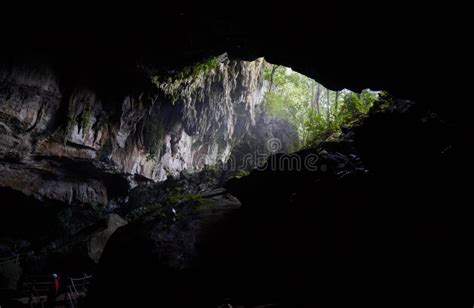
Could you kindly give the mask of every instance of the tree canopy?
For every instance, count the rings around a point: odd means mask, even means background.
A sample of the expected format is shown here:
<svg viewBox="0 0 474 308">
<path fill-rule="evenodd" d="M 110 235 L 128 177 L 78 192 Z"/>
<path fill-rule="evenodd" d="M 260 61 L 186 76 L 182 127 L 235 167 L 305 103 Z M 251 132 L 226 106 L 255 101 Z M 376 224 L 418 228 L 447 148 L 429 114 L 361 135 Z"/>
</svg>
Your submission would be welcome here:
<svg viewBox="0 0 474 308">
<path fill-rule="evenodd" d="M 294 126 L 299 136 L 299 147 L 313 146 L 324 140 L 336 139 L 341 134 L 341 127 L 351 125 L 365 115 L 370 109 L 378 97 L 378 92 L 365 89 L 359 94 L 346 89 L 339 91 L 333 91 L 326 88 L 312 79 L 294 71 L 290 68 L 275 65 L 265 62 L 264 77 L 266 88 L 264 102 L 265 110 L 270 114 L 276 117 L 287 119 L 290 124 Z"/>
</svg>

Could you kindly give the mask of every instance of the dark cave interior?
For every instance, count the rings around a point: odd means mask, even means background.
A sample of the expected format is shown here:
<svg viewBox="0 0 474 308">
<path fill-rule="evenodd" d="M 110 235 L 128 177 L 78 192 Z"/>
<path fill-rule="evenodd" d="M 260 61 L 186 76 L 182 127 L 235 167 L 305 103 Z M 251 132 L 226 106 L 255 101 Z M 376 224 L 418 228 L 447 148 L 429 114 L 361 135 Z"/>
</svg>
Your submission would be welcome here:
<svg viewBox="0 0 474 308">
<path fill-rule="evenodd" d="M 469 222 L 472 212 L 468 204 L 468 114 L 461 110 L 450 69 L 458 67 L 460 59 L 439 46 L 457 47 L 457 33 L 439 23 L 435 13 L 421 20 L 419 10 L 401 8 L 396 18 L 385 12 L 357 14 L 348 8 L 331 18 L 297 10 L 227 10 L 184 8 L 155 11 L 125 7 L 104 19 L 103 11 L 80 7 L 72 15 L 26 14 L 23 23 L 12 29 L 13 15 L 1 21 L 3 41 L 8 43 L 0 55 L 0 166 L 4 180 L 0 180 L 0 276 L 0 307 L 23 307 L 11 300 L 20 293 L 5 282 L 15 275 L 1 261 L 21 249 L 22 238 L 36 248 L 22 263 L 19 284 L 28 273 L 42 274 L 92 271 L 94 277 L 86 298 L 79 300 L 79 307 L 129 306 L 198 307 L 340 307 L 355 304 L 370 306 L 424 306 L 459 301 L 468 287 L 461 279 L 469 273 Z M 265 167 L 228 180 L 213 168 L 196 174 L 183 174 L 158 183 L 146 173 L 150 159 L 140 158 L 136 149 L 146 142 L 148 130 L 160 135 L 169 134 L 171 145 L 177 135 L 195 130 L 197 136 L 210 127 L 220 147 L 226 144 L 216 136 L 223 130 L 198 121 L 219 113 L 218 122 L 232 115 L 234 125 L 248 110 L 198 109 L 189 112 L 157 92 L 143 67 L 151 67 L 158 72 L 177 71 L 201 60 L 224 53 L 237 61 L 253 61 L 264 56 L 267 61 L 292 68 L 336 91 L 346 88 L 359 93 L 364 88 L 389 92 L 395 104 L 386 110 L 371 110 L 366 119 L 342 132 L 346 140 L 322 142 L 317 148 L 302 149 L 294 154 L 300 159 L 318 154 L 317 171 L 276 166 L 279 154 L 270 155 Z M 57 141 L 58 127 L 67 126 L 74 96 L 78 126 L 88 109 L 95 121 L 93 143 L 71 134 L 68 139 Z M 231 97 L 244 97 L 252 84 L 252 64 L 231 64 L 224 64 L 226 74 L 243 84 Z M 38 114 L 55 114 L 25 131 L 19 115 L 22 102 L 32 110 L 41 104 Z M 8 151 L 12 137 L 35 139 L 28 153 Z M 209 204 L 203 191 L 223 188 L 228 195 L 219 195 Z M 215 77 L 208 89 L 227 89 L 222 77 Z M 111 159 L 123 163 L 119 172 L 107 165 Z M 180 152 L 184 142 L 171 147 L 170 153 Z M 220 94 L 204 93 L 210 102 Z M 204 138 L 197 152 L 211 142 Z M 106 122 L 101 129 L 99 113 Z M 149 204 L 161 206 L 150 211 Z M 157 127 L 158 119 L 167 125 Z M 445 90 L 438 89 L 442 79 Z M 163 107 L 154 104 L 162 99 Z"/>
</svg>

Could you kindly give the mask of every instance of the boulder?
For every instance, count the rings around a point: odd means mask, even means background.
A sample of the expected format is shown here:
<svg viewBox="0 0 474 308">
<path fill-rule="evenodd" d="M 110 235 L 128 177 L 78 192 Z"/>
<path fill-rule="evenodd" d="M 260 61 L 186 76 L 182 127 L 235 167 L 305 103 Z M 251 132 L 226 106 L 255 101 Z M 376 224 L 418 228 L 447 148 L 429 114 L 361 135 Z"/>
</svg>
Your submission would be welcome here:
<svg viewBox="0 0 474 308">
<path fill-rule="evenodd" d="M 151 302 L 160 303 L 168 307 L 175 304 L 184 305 L 193 302 L 197 305 L 203 304 L 202 300 L 210 297 L 210 293 L 218 291 L 203 283 L 215 270 L 209 271 L 210 265 L 208 256 L 213 255 L 212 260 L 218 260 L 215 250 L 227 250 L 224 245 L 215 245 L 216 240 L 221 243 L 220 236 L 224 236 L 225 232 L 237 215 L 240 204 L 237 199 L 229 195 L 224 195 L 211 198 L 191 200 L 161 206 L 141 219 L 122 228 L 112 236 L 100 260 L 95 281 L 88 294 L 88 304 L 93 307 L 105 305 L 123 304 L 144 305 Z"/>
<path fill-rule="evenodd" d="M 102 253 L 105 248 L 108 241 L 114 232 L 119 228 L 126 225 L 128 223 L 117 214 L 111 214 L 105 218 L 105 223 L 101 224 L 101 228 L 98 228 L 95 232 L 90 235 L 86 241 L 87 245 L 88 256 L 96 263 L 98 263 Z"/>
</svg>

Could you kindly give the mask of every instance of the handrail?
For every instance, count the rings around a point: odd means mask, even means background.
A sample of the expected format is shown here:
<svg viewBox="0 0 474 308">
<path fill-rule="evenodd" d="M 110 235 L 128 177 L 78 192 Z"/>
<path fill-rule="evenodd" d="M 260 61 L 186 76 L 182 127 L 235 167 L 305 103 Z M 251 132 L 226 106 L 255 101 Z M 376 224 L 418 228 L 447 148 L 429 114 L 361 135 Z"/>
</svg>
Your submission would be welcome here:
<svg viewBox="0 0 474 308">
<path fill-rule="evenodd" d="M 19 253 L 21 254 L 16 254 L 12 256 L 8 257 L 0 258 L 0 265 L 1 265 L 13 262 L 15 263 L 19 263 L 20 260 L 23 259 L 24 256 L 28 254 L 26 253 Z"/>
<path fill-rule="evenodd" d="M 69 290 L 68 294 L 67 292 L 67 297 L 69 302 L 69 306 L 72 308 L 74 308 L 76 304 L 77 306 L 77 301 L 75 297 L 72 297 L 72 291 L 71 286 L 68 286 Z"/>
<path fill-rule="evenodd" d="M 73 308 L 77 308 L 79 303 L 78 299 L 84 297 L 87 292 L 90 280 L 94 276 L 85 274 L 84 272 L 83 277 L 69 277 L 64 280 L 63 291 L 64 289 L 64 301 L 68 303 L 69 307 Z M 42 306 L 44 305 L 42 297 L 43 297 L 50 291 L 51 279 L 51 275 L 26 275 L 25 278 L 32 280 L 23 283 L 24 290 L 29 293 L 30 300 L 29 303 L 32 307 L 37 307 L 38 304 Z"/>
<path fill-rule="evenodd" d="M 77 306 L 78 304 L 77 298 L 78 299 L 82 294 L 82 297 L 87 290 L 86 288 L 90 283 L 88 280 L 93 277 L 90 275 L 84 274 L 84 277 L 78 278 L 69 278 L 70 283 L 67 288 L 68 288 L 67 298 L 71 307 L 73 308 Z"/>
<path fill-rule="evenodd" d="M 39 293 L 34 284 L 33 284 L 30 290 L 29 301 L 30 307 L 33 308 L 35 304 L 40 304 L 41 308 L 44 308 L 44 304 L 43 300 L 40 296 Z"/>
<path fill-rule="evenodd" d="M 70 278 L 70 280 L 78 281 L 90 279 L 93 277 L 91 276 L 84 276 L 86 277 L 78 278 Z"/>
<path fill-rule="evenodd" d="M 42 285 L 42 284 L 46 285 L 50 285 L 52 283 L 50 282 L 25 282 L 24 285 L 31 285 L 33 284 L 38 285 Z"/>
<path fill-rule="evenodd" d="M 22 253 L 17 253 L 11 256 L 0 258 L 0 261 L 2 261 L 6 259 L 18 258 L 16 257 L 19 256 L 25 255 L 28 253 L 24 252 Z"/>
</svg>

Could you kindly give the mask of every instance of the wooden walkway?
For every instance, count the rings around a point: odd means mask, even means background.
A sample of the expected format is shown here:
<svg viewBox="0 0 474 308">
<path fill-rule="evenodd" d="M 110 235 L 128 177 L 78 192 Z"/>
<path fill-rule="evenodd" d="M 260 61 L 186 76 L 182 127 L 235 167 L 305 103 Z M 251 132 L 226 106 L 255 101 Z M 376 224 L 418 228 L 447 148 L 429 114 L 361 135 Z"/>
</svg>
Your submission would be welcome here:
<svg viewBox="0 0 474 308">
<path fill-rule="evenodd" d="M 44 308 L 45 306 L 52 282 L 51 275 L 30 275 L 25 277 L 25 281 L 23 285 L 22 293 L 26 295 L 25 297 L 19 298 L 16 301 L 32 308 L 39 307 Z M 55 307 L 63 307 L 74 308 L 78 307 L 79 303 L 86 295 L 92 276 L 88 275 L 84 273 L 82 276 L 70 277 L 63 281 L 61 281 L 61 288 L 60 293 L 56 298 Z"/>
</svg>

